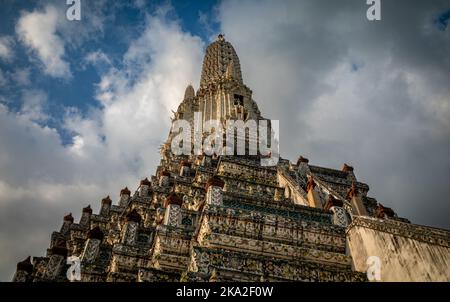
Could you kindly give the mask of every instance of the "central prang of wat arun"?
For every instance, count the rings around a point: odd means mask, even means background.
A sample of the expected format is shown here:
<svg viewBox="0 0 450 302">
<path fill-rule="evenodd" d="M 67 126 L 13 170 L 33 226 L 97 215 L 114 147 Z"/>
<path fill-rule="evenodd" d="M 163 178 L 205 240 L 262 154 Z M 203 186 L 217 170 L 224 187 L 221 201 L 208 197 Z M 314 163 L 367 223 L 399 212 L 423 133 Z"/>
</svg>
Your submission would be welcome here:
<svg viewBox="0 0 450 302">
<path fill-rule="evenodd" d="M 71 213 L 64 216 L 61 228 L 51 234 L 50 243 L 45 256 L 30 257 L 18 263 L 13 281 L 27 282 L 112 281 L 146 282 L 161 281 L 375 281 L 450 281 L 450 231 L 414 224 L 368 195 L 369 186 L 357 179 L 353 167 L 346 164 L 339 170 L 312 165 L 307 158 L 300 156 L 296 162 L 291 162 L 271 152 L 265 154 L 249 152 L 247 145 L 262 141 L 246 132 L 236 139 L 246 143 L 245 155 L 233 155 L 214 152 L 174 152 L 179 133 L 171 131 L 161 150 L 161 160 L 154 174 L 142 180 L 133 193 L 128 188 L 118 189 L 119 196 L 102 198 L 99 213 L 94 213 L 89 205 L 82 209 L 81 218 L 76 223 Z M 252 90 L 244 84 L 239 59 L 232 45 L 220 34 L 216 41 L 207 47 L 203 63 L 200 85 L 197 91 L 189 85 L 174 117 L 173 122 L 184 120 L 191 128 L 203 127 L 210 121 L 219 121 L 219 128 L 227 121 L 265 121 L 252 97 Z M 263 164 L 268 156 L 276 159 L 273 164 Z M 268 140 L 275 146 L 274 138 L 270 134 Z"/>
</svg>

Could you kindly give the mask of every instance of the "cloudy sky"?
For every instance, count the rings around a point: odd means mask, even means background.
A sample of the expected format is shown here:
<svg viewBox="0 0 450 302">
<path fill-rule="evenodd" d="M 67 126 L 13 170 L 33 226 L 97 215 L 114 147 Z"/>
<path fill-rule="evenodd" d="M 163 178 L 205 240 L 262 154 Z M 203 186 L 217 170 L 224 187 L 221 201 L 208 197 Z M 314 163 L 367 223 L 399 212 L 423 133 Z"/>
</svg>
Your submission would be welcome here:
<svg viewBox="0 0 450 302">
<path fill-rule="evenodd" d="M 4 0 L 0 15 L 0 280 L 10 280 L 17 262 L 29 255 L 43 255 L 48 244 L 50 233 L 60 227 L 63 215 L 71 211 L 78 220 L 82 208 L 88 204 L 98 211 L 100 199 L 109 194 L 117 201 L 119 190 L 125 186 L 136 189 L 139 179 L 152 175 L 159 160 L 158 148 L 168 133 L 170 126 L 169 114 L 181 100 L 185 87 L 190 83 L 198 89 L 202 57 L 205 48 L 221 31 L 234 46 L 241 60 L 244 81 L 251 89 L 264 117 L 280 120 L 280 145 L 282 156 L 295 161 L 299 155 L 309 157 L 310 163 L 339 169 L 344 162 L 353 165 L 358 179 L 370 185 L 369 194 L 415 223 L 450 229 L 450 6 L 450 1 L 382 0 L 381 21 L 368 22 L 366 0 L 338 1 L 162 1 L 152 2 L 137 0 L 122 5 L 111 1 L 81 1 L 81 21 L 67 21 L 65 0 L 43 1 L 22 1 Z"/>
</svg>

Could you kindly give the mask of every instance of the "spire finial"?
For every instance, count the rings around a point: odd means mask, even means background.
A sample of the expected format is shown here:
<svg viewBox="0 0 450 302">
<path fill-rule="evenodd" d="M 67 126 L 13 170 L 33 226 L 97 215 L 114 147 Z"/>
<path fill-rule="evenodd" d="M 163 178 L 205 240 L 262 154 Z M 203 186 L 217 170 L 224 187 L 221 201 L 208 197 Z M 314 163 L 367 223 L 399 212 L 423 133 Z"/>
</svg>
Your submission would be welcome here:
<svg viewBox="0 0 450 302">
<path fill-rule="evenodd" d="M 224 41 L 225 40 L 224 36 L 225 35 L 221 33 L 222 34 L 219 34 L 217 39 L 219 40 L 217 41 Z"/>
</svg>

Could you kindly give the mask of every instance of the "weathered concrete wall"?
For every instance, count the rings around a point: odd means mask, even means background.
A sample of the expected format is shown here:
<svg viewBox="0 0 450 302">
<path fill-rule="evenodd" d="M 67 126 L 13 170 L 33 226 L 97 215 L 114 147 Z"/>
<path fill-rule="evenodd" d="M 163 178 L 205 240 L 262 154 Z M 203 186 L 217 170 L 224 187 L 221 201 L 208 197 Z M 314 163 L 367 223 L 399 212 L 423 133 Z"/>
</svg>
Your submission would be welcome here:
<svg viewBox="0 0 450 302">
<path fill-rule="evenodd" d="M 366 217 L 354 217 L 352 224 L 347 228 L 347 245 L 352 258 L 354 269 L 360 272 L 366 272 L 368 266 L 366 262 L 369 256 L 377 256 L 381 261 L 381 281 L 450 281 L 450 231 L 426 227 L 390 220 L 384 220 Z"/>
</svg>

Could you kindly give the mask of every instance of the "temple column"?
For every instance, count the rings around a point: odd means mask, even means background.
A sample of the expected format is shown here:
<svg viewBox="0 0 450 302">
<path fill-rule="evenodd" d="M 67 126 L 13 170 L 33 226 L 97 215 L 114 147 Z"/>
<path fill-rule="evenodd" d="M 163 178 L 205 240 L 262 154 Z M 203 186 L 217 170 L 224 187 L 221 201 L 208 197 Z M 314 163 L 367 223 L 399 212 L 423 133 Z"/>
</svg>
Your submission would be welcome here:
<svg viewBox="0 0 450 302">
<path fill-rule="evenodd" d="M 203 117 L 202 128 L 204 124 L 205 124 L 206 120 L 206 100 L 203 95 L 203 99 L 204 98 L 202 102 L 203 104 L 202 109 Z"/>
<path fill-rule="evenodd" d="M 283 199 L 283 195 L 284 193 L 283 192 L 284 188 L 275 188 L 274 199 L 276 201 L 280 201 Z"/>
<path fill-rule="evenodd" d="M 126 187 L 125 188 L 121 190 L 120 195 L 119 207 L 123 207 L 127 205 L 131 194 L 130 190 Z"/>
<path fill-rule="evenodd" d="M 136 243 L 138 232 L 139 223 L 140 223 L 142 219 L 138 212 L 134 209 L 126 216 L 126 220 L 122 241 L 124 244 L 133 245 Z"/>
<path fill-rule="evenodd" d="M 102 199 L 100 213 L 101 216 L 108 216 L 111 207 L 112 201 L 108 195 L 107 197 Z"/>
<path fill-rule="evenodd" d="M 166 208 L 164 216 L 163 224 L 166 225 L 174 227 L 181 227 L 182 221 L 182 211 L 181 213 L 182 199 L 175 193 L 170 193 L 165 202 L 165 206 Z"/>
<path fill-rule="evenodd" d="M 88 236 L 82 256 L 82 262 L 90 263 L 94 262 L 97 257 L 100 250 L 100 245 L 103 239 L 104 235 L 103 233 L 98 226 L 89 231 Z"/>
<path fill-rule="evenodd" d="M 218 206 L 222 205 L 223 197 L 223 190 L 224 184 L 225 184 L 223 180 L 216 176 L 215 176 L 208 180 L 208 181 L 206 185 L 206 204 L 210 205 L 214 205 Z"/>
<path fill-rule="evenodd" d="M 213 112 L 214 112 L 213 109 L 214 109 L 213 104 L 214 103 L 212 97 L 213 99 L 212 92 L 209 93 L 210 109 L 210 116 L 209 120 L 210 120 L 214 119 Z"/>
<path fill-rule="evenodd" d="M 170 172 L 169 172 L 165 170 L 160 173 L 159 184 L 160 186 L 164 187 L 169 185 L 169 182 Z"/>
<path fill-rule="evenodd" d="M 89 228 L 90 224 L 90 218 L 92 214 L 92 210 L 89 204 L 88 206 L 82 209 L 82 216 L 81 216 L 79 224 L 85 228 Z"/>
<path fill-rule="evenodd" d="M 61 225 L 60 233 L 65 236 L 66 235 L 67 235 L 74 220 L 72 213 L 67 214 L 69 215 L 64 216 L 63 223 L 62 227 Z"/>
<path fill-rule="evenodd" d="M 64 240 L 60 240 L 51 250 L 51 255 L 49 260 L 44 274 L 44 278 L 50 280 L 54 280 L 62 273 L 62 269 L 66 266 L 66 259 L 68 251 L 66 246 L 66 242 Z"/>
<path fill-rule="evenodd" d="M 231 109 L 230 98 L 230 94 L 229 91 L 226 95 L 227 109 L 227 113 L 230 118 L 231 116 Z"/>
<path fill-rule="evenodd" d="M 185 177 L 189 176 L 190 170 L 190 168 L 191 164 L 187 161 L 182 161 L 181 164 L 180 172 L 180 176 L 184 176 Z"/>
<path fill-rule="evenodd" d="M 150 190 L 151 186 L 151 182 L 147 179 L 149 178 L 145 178 L 144 180 L 141 180 L 140 185 L 138 190 L 140 198 L 141 197 L 148 197 L 149 195 Z"/>
</svg>

